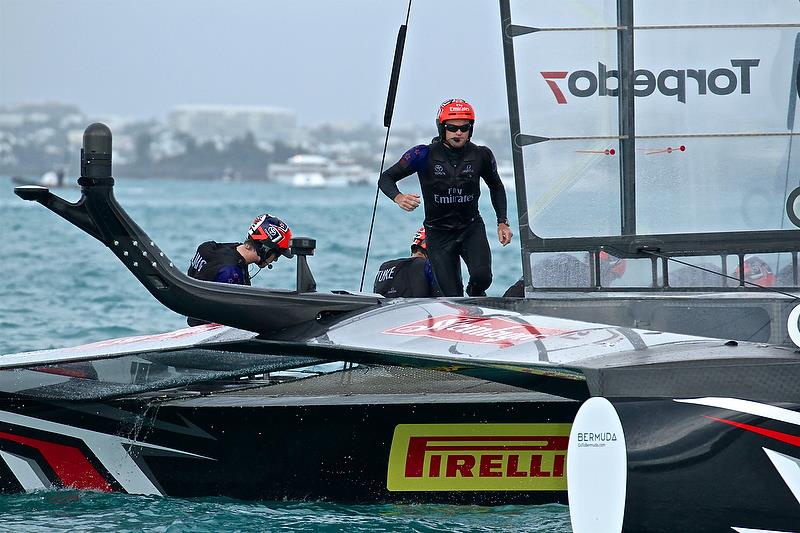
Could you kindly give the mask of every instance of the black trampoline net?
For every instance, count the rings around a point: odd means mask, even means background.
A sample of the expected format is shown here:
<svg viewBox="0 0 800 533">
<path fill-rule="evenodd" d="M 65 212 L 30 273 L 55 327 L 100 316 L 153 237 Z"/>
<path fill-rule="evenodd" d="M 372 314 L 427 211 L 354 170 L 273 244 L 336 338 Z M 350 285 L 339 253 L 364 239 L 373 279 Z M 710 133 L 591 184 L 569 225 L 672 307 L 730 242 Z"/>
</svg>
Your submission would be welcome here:
<svg viewBox="0 0 800 533">
<path fill-rule="evenodd" d="M 209 382 L 223 381 L 316 365 L 326 362 L 317 358 L 297 356 L 286 356 L 220 351 L 201 349 L 184 349 L 170 352 L 143 353 L 113 358 L 45 365 L 0 371 L 0 393 L 43 399 L 62 400 L 98 400 L 169 389 Z"/>
</svg>

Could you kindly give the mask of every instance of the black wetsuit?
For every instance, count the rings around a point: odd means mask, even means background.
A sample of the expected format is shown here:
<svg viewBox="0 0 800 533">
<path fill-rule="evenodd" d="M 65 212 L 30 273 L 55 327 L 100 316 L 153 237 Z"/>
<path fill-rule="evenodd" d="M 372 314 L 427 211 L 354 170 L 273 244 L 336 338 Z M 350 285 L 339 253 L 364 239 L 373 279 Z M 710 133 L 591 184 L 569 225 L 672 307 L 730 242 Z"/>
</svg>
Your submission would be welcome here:
<svg viewBox="0 0 800 533">
<path fill-rule="evenodd" d="M 375 279 L 373 292 L 377 293 L 389 298 L 402 297 L 430 297 L 436 295 L 436 291 L 434 279 L 429 261 L 421 257 L 410 257 L 386 261 L 381 265 Z"/>
<path fill-rule="evenodd" d="M 454 149 L 435 139 L 430 145 L 418 145 L 407 151 L 398 162 L 383 173 L 379 180 L 380 188 L 386 196 L 393 200 L 400 192 L 395 183 L 415 172 L 419 177 L 424 204 L 428 256 L 441 292 L 445 296 L 463 296 L 460 259 L 464 259 L 470 275 L 466 293 L 471 296 L 483 296 L 492 282 L 491 255 L 484 225 L 478 209 L 481 177 L 488 186 L 498 222 L 507 222 L 507 208 L 505 190 L 497 171 L 495 159 L 490 149 L 468 142 L 462 149 Z"/>
<path fill-rule="evenodd" d="M 187 273 L 190 277 L 205 281 L 247 285 L 251 284 L 249 273 L 245 259 L 236 250 L 240 243 L 218 243 L 214 241 L 208 241 L 201 244 L 197 249 Z M 191 326 L 208 323 L 191 317 L 186 322 Z"/>
<path fill-rule="evenodd" d="M 520 279 L 509 287 L 501 297 L 508 298 L 506 297 L 525 298 L 524 287 L 524 279 Z"/>
</svg>

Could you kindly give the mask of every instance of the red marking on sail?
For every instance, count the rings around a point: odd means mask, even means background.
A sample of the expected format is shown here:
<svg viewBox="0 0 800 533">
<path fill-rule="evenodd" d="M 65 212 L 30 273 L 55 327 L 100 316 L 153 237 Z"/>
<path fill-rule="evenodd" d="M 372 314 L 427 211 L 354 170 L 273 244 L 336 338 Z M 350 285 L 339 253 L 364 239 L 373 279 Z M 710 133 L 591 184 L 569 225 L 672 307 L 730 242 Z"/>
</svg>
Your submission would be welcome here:
<svg viewBox="0 0 800 533">
<path fill-rule="evenodd" d="M 500 317 L 470 316 L 450 314 L 428 318 L 386 330 L 382 333 L 410 336 L 424 336 L 446 340 L 482 344 L 494 344 L 504 347 L 521 344 L 543 338 L 572 332 L 569 330 L 541 327 Z"/>
<path fill-rule="evenodd" d="M 0 432 L 0 438 L 8 440 L 32 447 L 38 450 L 59 478 L 63 486 L 83 490 L 95 490 L 107 492 L 111 492 L 112 488 L 109 484 L 80 450 L 74 447 L 7 433 Z"/>
<path fill-rule="evenodd" d="M 710 416 L 705 417 L 727 424 L 758 434 L 783 442 L 796 446 L 800 446 L 800 436 L 796 436 L 747 424 L 737 422 Z"/>
<path fill-rule="evenodd" d="M 670 154 L 677 151 L 682 152 L 686 151 L 686 147 L 683 145 L 678 146 L 680 147 L 675 148 L 671 147 L 667 147 L 662 149 L 653 150 L 649 149 L 644 149 L 648 151 L 646 151 L 646 155 L 661 154 L 665 153 Z"/>
<path fill-rule="evenodd" d="M 563 79 L 567 77 L 568 72 L 564 71 L 549 71 L 540 73 L 545 80 L 555 97 L 558 104 L 566 104 L 567 101 L 561 89 L 555 81 L 557 79 Z"/>
<path fill-rule="evenodd" d="M 576 154 L 577 153 L 600 154 L 614 156 L 616 152 L 617 151 L 613 148 L 609 148 L 611 149 L 597 150 L 575 150 Z"/>
</svg>

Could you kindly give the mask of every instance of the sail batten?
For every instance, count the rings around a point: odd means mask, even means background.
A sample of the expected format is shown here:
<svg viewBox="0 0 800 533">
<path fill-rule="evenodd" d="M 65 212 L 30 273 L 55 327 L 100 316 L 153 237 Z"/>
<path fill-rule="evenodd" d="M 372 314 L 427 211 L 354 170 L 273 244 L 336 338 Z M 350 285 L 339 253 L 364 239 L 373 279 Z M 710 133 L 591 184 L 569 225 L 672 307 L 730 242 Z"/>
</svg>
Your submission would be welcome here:
<svg viewBox="0 0 800 533">
<path fill-rule="evenodd" d="M 755 23 L 749 24 L 745 23 L 733 24 L 704 24 L 634 25 L 633 29 L 637 31 L 662 30 L 695 30 L 718 29 L 765 29 L 800 28 L 800 22 L 796 23 Z M 626 30 L 630 27 L 625 25 L 609 26 L 574 26 L 552 27 L 533 27 L 518 25 L 511 25 L 509 34 L 512 38 L 536 32 L 573 32 L 596 31 L 621 31 Z"/>
<path fill-rule="evenodd" d="M 693 133 L 647 134 L 637 134 L 635 138 L 644 140 L 651 139 L 684 138 L 726 138 L 749 137 L 773 137 L 800 136 L 800 132 L 790 131 L 781 131 L 777 132 L 752 132 L 730 133 Z M 520 146 L 546 141 L 569 141 L 592 140 L 623 140 L 628 138 L 628 136 L 620 135 L 615 136 L 611 135 L 579 136 L 548 136 L 548 137 L 526 134 L 520 134 L 517 138 Z"/>
</svg>

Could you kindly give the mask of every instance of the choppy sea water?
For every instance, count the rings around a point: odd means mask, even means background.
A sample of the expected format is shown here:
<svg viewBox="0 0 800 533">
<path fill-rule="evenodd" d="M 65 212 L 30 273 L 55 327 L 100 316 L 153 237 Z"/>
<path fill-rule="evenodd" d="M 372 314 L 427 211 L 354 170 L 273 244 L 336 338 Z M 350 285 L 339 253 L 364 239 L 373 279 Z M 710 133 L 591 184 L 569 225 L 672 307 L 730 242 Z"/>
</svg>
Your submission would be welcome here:
<svg viewBox="0 0 800 533">
<path fill-rule="evenodd" d="M 115 337 L 168 331 L 185 326 L 184 318 L 160 306 L 104 246 L 43 207 L 15 197 L 11 179 L 0 177 L 0 294 L 0 354 L 75 345 Z M 484 507 L 435 505 L 343 505 L 320 502 L 247 502 L 218 498 L 183 499 L 146 497 L 75 491 L 0 496 L 0 531 L 142 531 L 153 532 L 270 531 L 505 532 L 562 533 L 571 531 L 566 505 Z M 224 242 L 241 241 L 253 217 L 267 211 L 288 221 L 295 235 L 316 238 L 318 250 L 309 261 L 320 291 L 339 289 L 358 290 L 375 194 L 374 187 L 315 189 L 293 189 L 267 183 L 237 182 L 230 183 L 169 180 L 128 180 L 117 178 L 115 197 L 174 263 L 186 267 L 198 243 L 210 239 Z M 411 239 L 422 220 L 422 209 L 406 214 L 380 194 L 365 284 L 367 291 L 380 262 L 408 254 Z M 521 275 L 518 241 L 503 249 L 490 233 L 493 254 L 494 282 L 488 294 L 499 295 Z M 262 271 L 253 281 L 256 286 L 294 288 L 295 262 L 281 258 L 274 269 Z M 481 206 L 489 231 L 493 232 L 493 213 L 486 193 Z M 64 189 L 55 192 L 72 202 L 80 197 L 79 189 Z M 404 192 L 417 189 L 412 177 L 402 183 Z M 508 191 L 510 209 L 515 205 L 512 191 Z"/>
<path fill-rule="evenodd" d="M 109 532 L 148 532 L 168 533 L 188 531 L 202 533 L 261 531 L 333 532 L 403 532 L 428 533 L 472 532 L 476 533 L 511 532 L 561 533 L 570 529 L 565 520 L 566 508 L 560 505 L 487 507 L 436 505 L 344 505 L 314 502 L 245 502 L 223 498 L 180 499 L 69 491 L 54 492 L 0 497 L 0 531 L 50 532 L 54 531 Z"/>
</svg>

